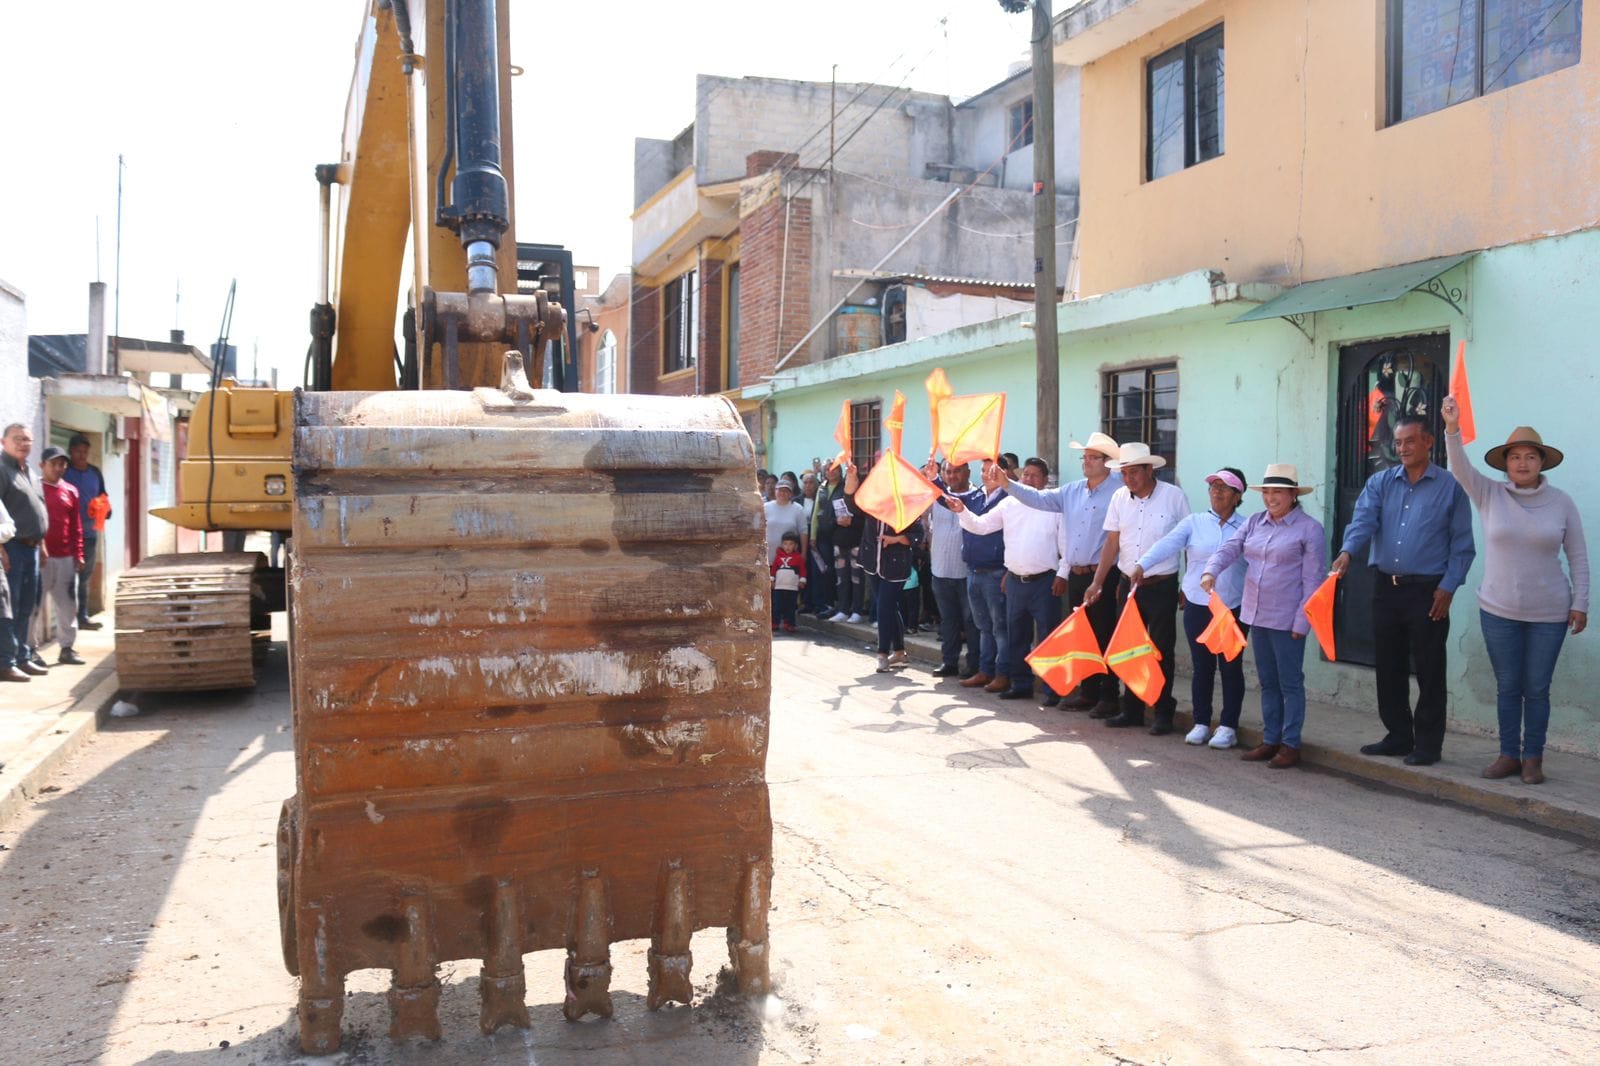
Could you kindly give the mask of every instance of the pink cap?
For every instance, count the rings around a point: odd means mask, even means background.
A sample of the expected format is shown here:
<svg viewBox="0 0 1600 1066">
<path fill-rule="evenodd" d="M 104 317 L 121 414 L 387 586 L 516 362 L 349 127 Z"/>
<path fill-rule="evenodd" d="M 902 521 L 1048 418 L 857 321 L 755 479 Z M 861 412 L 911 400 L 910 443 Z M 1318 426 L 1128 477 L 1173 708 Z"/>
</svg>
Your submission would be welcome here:
<svg viewBox="0 0 1600 1066">
<path fill-rule="evenodd" d="M 1204 478 L 1207 483 L 1221 483 L 1242 493 L 1245 491 L 1245 486 L 1239 478 L 1227 470 L 1220 470 Z"/>
</svg>

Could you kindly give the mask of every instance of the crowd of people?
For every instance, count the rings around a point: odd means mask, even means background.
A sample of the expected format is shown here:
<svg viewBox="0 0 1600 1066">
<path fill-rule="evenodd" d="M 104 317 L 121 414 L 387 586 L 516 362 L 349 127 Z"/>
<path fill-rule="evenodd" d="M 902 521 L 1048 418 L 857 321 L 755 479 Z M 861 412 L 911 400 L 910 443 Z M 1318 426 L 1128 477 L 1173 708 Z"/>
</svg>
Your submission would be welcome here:
<svg viewBox="0 0 1600 1066">
<path fill-rule="evenodd" d="M 103 474 L 89 460 L 89 438 L 75 434 L 66 451 L 54 445 L 43 448 L 36 470 L 28 466 L 34 443 L 30 429 L 14 422 L 0 436 L 0 564 L 6 579 L 0 582 L 0 682 L 26 683 L 49 672 L 49 665 L 33 642 L 33 619 L 47 599 L 51 604 L 57 650 L 55 665 L 75 666 L 86 663 L 74 646 L 79 630 L 101 628 L 89 618 L 87 591 L 99 541 L 92 513 L 103 520 L 111 514 Z"/>
<path fill-rule="evenodd" d="M 1261 694 L 1263 740 L 1240 756 L 1278 770 L 1298 765 L 1306 723 L 1305 649 L 1310 623 L 1304 607 L 1330 573 L 1342 576 L 1358 556 L 1375 577 L 1370 616 L 1376 647 L 1376 703 L 1384 734 L 1360 751 L 1425 767 L 1443 757 L 1450 604 L 1476 558 L 1471 506 L 1481 513 L 1487 550 L 1477 606 L 1496 683 L 1501 752 L 1482 776 L 1542 783 L 1552 675 L 1565 637 L 1586 627 L 1589 579 L 1582 524 L 1572 500 L 1544 476 L 1564 458 L 1531 428 L 1521 426 L 1483 460 L 1507 476 L 1497 480 L 1475 470 L 1462 445 L 1454 400 L 1442 404 L 1450 471 L 1431 462 L 1434 438 L 1425 420 L 1406 415 L 1392 427 L 1397 465 L 1370 475 L 1330 565 L 1325 529 L 1300 502 L 1313 491 L 1292 464 L 1271 462 L 1255 485 L 1235 466 L 1209 473 L 1203 510 L 1193 508 L 1182 489 L 1156 475 L 1166 461 L 1142 442 L 1119 443 L 1100 432 L 1073 443 L 1082 476 L 1053 487 L 1047 462 L 1008 453 L 982 463 L 975 486 L 971 465 L 929 462 L 923 471 L 945 494 L 925 515 L 898 533 L 856 505 L 855 490 L 865 474 L 847 460 L 815 464 L 802 475 L 760 472 L 773 583 L 773 632 L 793 633 L 799 610 L 838 622 L 874 622 L 880 673 L 906 666 L 905 636 L 925 617 L 937 626 L 942 659 L 933 676 L 1003 700 L 1035 697 L 1035 679 L 1025 657 L 1072 612 L 1081 609 L 1101 648 L 1106 647 L 1131 596 L 1163 665 L 1164 685 L 1149 706 L 1113 673 L 1091 676 L 1066 695 L 1039 684 L 1043 705 L 1086 713 L 1111 728 L 1141 727 L 1158 736 L 1174 732 L 1173 662 L 1180 621 L 1192 663 L 1188 744 L 1236 748 L 1245 688 L 1243 657 L 1228 660 L 1201 643 L 1216 594 L 1250 645 Z M 1242 505 L 1257 493 L 1261 508 L 1246 516 Z"/>
</svg>

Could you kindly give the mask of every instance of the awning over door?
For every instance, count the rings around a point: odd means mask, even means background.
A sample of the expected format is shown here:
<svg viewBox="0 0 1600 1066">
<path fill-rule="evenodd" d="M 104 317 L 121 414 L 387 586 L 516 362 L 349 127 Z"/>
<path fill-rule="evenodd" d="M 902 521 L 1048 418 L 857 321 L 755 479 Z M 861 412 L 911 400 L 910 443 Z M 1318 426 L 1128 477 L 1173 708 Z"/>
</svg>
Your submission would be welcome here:
<svg viewBox="0 0 1600 1066">
<path fill-rule="evenodd" d="M 1430 292 L 1460 310 L 1458 293 L 1452 294 L 1442 285 L 1437 292 L 1426 286 L 1477 253 L 1460 254 L 1303 284 L 1234 318 L 1233 323 L 1261 320 L 1280 317 L 1289 318 L 1319 312 L 1391 301 L 1419 289 Z"/>
</svg>

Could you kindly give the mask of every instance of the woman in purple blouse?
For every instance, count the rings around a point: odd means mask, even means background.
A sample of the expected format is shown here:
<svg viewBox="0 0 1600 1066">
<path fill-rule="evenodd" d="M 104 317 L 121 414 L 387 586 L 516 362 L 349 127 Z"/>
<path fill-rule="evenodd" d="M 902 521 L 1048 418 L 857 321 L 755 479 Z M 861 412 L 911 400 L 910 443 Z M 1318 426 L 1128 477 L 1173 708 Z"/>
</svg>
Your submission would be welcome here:
<svg viewBox="0 0 1600 1066">
<path fill-rule="evenodd" d="M 1296 468 L 1290 464 L 1269 464 L 1261 484 L 1249 487 L 1262 493 L 1265 510 L 1252 515 L 1209 559 L 1200 586 L 1209 593 L 1219 575 L 1241 556 L 1248 562 L 1240 618 L 1248 626 L 1260 684 L 1264 730 L 1263 743 L 1241 756 L 1246 761 L 1267 761 L 1271 769 L 1297 766 L 1306 706 L 1303 672 L 1304 639 L 1310 625 L 1302 609 L 1327 572 L 1327 551 L 1323 526 L 1300 507 L 1297 498 L 1314 490 L 1299 485 Z"/>
</svg>

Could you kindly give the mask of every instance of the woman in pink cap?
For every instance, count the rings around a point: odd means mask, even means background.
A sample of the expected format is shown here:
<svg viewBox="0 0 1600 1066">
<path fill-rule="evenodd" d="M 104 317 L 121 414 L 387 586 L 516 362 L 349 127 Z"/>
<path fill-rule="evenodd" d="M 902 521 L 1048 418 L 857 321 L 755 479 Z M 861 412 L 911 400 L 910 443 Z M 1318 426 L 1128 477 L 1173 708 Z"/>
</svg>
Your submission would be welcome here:
<svg viewBox="0 0 1600 1066">
<path fill-rule="evenodd" d="M 1186 570 L 1182 585 L 1184 630 L 1190 646 L 1193 665 L 1191 692 L 1194 725 L 1185 738 L 1187 744 L 1224 749 L 1235 747 L 1245 688 L 1242 656 L 1228 661 L 1197 642 L 1199 637 L 1210 623 L 1209 593 L 1201 587 L 1201 577 L 1212 554 L 1244 524 L 1237 510 L 1245 490 L 1245 476 L 1237 468 L 1225 467 L 1206 477 L 1210 510 L 1188 514 L 1141 556 L 1130 578 L 1136 583 L 1143 579 L 1145 570 L 1186 551 Z M 1242 558 L 1221 572 L 1216 584 L 1218 595 L 1237 618 L 1242 599 L 1246 564 Z M 1222 683 L 1222 706 L 1219 726 L 1212 733 L 1214 681 L 1220 672 Z"/>
</svg>

